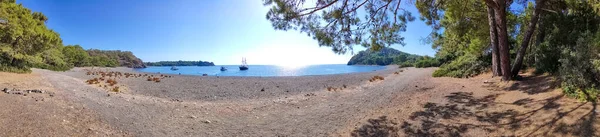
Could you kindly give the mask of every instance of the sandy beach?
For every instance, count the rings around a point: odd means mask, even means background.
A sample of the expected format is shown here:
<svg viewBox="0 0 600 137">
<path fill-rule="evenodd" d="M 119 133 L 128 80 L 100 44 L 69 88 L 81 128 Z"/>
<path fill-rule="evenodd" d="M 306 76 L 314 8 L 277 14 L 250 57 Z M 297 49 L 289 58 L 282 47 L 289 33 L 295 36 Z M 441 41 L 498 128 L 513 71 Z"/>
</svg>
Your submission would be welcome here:
<svg viewBox="0 0 600 137">
<path fill-rule="evenodd" d="M 384 70 L 360 73 L 314 76 L 274 77 L 232 77 L 172 75 L 141 73 L 128 68 L 75 68 L 66 72 L 58 72 L 36 69 L 30 74 L 1 73 L 0 88 L 14 89 L 42 89 L 44 93 L 0 94 L 0 122 L 1 136 L 209 136 L 482 136 L 542 136 L 551 133 L 564 136 L 599 135 L 597 131 L 580 129 L 592 129 L 599 126 L 594 104 L 584 103 L 562 96 L 561 92 L 555 89 L 555 83 L 547 77 L 534 76 L 522 82 L 500 83 L 499 79 L 484 75 L 468 79 L 444 78 L 432 78 L 431 73 L 437 68 L 399 68 L 391 66 Z M 118 82 L 113 86 L 119 86 L 119 92 L 113 92 L 111 86 L 105 87 L 101 84 L 86 84 L 87 80 L 101 76 L 85 74 L 89 71 L 132 73 L 137 76 L 112 78 Z M 160 78 L 160 82 L 146 80 L 150 76 Z M 383 80 L 379 79 L 372 80 L 374 76 L 381 76 Z M 577 132 L 572 126 L 580 126 Z"/>
</svg>

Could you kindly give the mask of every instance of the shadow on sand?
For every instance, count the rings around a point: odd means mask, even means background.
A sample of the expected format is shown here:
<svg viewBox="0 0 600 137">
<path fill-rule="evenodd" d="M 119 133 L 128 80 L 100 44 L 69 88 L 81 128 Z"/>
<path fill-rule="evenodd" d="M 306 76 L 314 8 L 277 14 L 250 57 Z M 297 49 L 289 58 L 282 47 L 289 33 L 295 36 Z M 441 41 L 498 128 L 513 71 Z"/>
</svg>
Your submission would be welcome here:
<svg viewBox="0 0 600 137">
<path fill-rule="evenodd" d="M 553 96 L 542 99 L 523 98 L 509 103 L 495 101 L 500 94 L 494 94 L 481 97 L 475 97 L 471 92 L 454 92 L 446 97 L 448 103 L 442 104 L 432 103 L 430 102 L 425 104 L 422 111 L 413 112 L 408 119 L 398 124 L 384 116 L 376 119 L 370 119 L 368 123 L 354 130 L 351 135 L 355 137 L 368 137 L 375 136 L 380 137 L 397 136 L 399 132 L 403 132 L 407 136 L 417 136 L 421 137 L 436 136 L 462 136 L 485 135 L 492 132 L 504 134 L 504 136 L 543 136 L 552 135 L 595 136 L 596 129 L 594 127 L 596 120 L 596 103 L 592 102 L 593 108 L 590 109 L 585 102 L 568 102 L 570 103 L 558 102 L 564 95 Z M 535 94 L 548 91 L 549 89 L 536 88 L 535 86 L 514 86 L 529 94 Z M 571 120 L 570 124 L 560 121 L 567 116 Z M 535 79 L 546 79 L 544 81 L 550 78 L 543 77 L 539 77 Z M 474 131 L 474 133 L 466 133 L 469 131 Z"/>
<path fill-rule="evenodd" d="M 509 87 L 504 90 L 507 90 L 512 91 L 517 90 L 522 91 L 531 95 L 531 94 L 535 94 L 547 92 L 551 91 L 557 87 L 560 82 L 551 76 L 549 75 L 532 75 L 534 76 L 530 76 L 524 77 L 518 81 L 514 83 Z"/>
</svg>

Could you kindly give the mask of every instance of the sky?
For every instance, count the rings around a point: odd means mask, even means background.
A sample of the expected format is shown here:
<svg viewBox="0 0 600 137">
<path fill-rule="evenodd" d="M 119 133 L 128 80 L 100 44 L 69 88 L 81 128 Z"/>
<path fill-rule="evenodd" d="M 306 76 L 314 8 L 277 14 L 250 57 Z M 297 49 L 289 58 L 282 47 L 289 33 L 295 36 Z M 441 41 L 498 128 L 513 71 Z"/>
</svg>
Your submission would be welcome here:
<svg viewBox="0 0 600 137">
<path fill-rule="evenodd" d="M 270 22 L 266 18 L 266 14 L 269 8 L 262 5 L 262 0 L 16 0 L 33 11 L 41 12 L 49 18 L 46 25 L 60 34 L 65 45 L 79 45 L 86 49 L 119 50 L 132 51 L 136 56 L 144 61 L 156 61 L 199 60 L 213 62 L 217 65 L 231 65 L 240 64 L 241 58 L 246 57 L 249 65 L 299 65 L 322 64 L 345 64 L 352 57 L 351 53 L 340 55 L 333 53 L 329 47 L 319 47 L 317 41 L 303 33 L 294 30 L 284 31 L 273 29 Z M 417 18 L 414 22 L 408 23 L 407 31 L 400 34 L 405 37 L 406 46 L 392 45 L 391 47 L 413 54 L 434 56 L 435 52 L 430 45 L 422 43 L 421 39 L 425 37 L 431 32 L 431 28 L 418 19 L 418 11 L 414 5 L 403 3 L 405 9 L 413 13 Z M 354 51 L 364 50 L 362 46 L 356 45 Z"/>
</svg>

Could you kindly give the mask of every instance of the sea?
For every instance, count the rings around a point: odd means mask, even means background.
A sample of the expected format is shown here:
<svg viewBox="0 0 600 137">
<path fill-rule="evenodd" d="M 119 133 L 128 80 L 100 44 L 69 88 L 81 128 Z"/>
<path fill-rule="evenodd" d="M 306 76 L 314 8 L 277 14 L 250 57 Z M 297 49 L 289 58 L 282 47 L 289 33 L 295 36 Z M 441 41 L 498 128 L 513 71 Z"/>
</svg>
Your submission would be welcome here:
<svg viewBox="0 0 600 137">
<path fill-rule="evenodd" d="M 171 74 L 192 75 L 201 75 L 206 74 L 210 76 L 256 76 L 261 77 L 284 76 L 297 76 L 318 75 L 322 75 L 341 74 L 348 73 L 367 72 L 385 69 L 385 66 L 352 65 L 338 64 L 330 64 L 328 65 L 318 65 L 296 66 L 292 67 L 288 66 L 266 65 L 249 65 L 249 70 L 239 70 L 239 65 L 222 65 L 224 67 L 228 69 L 225 71 L 220 71 L 221 65 L 215 66 L 176 66 L 177 70 L 171 70 L 171 66 L 152 66 L 145 68 L 140 69 L 136 69 L 137 71 L 151 73 Z"/>
</svg>

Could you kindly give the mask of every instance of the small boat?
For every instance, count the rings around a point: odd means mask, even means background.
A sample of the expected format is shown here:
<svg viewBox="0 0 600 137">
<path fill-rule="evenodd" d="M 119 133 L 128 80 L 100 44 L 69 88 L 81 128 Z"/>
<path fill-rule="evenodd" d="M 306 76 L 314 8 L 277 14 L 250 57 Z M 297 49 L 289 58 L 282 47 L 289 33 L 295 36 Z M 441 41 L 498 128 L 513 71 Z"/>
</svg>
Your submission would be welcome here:
<svg viewBox="0 0 600 137">
<path fill-rule="evenodd" d="M 239 66 L 239 69 L 242 70 L 248 70 L 249 69 L 247 63 L 246 64 L 246 59 L 244 58 L 242 58 L 242 65 Z"/>
<path fill-rule="evenodd" d="M 173 67 L 172 65 L 171 70 L 176 71 L 174 70 L 178 70 L 178 68 L 174 66 Z"/>
<path fill-rule="evenodd" d="M 221 66 L 220 70 L 222 71 L 226 71 L 228 69 L 223 66 Z"/>
</svg>

